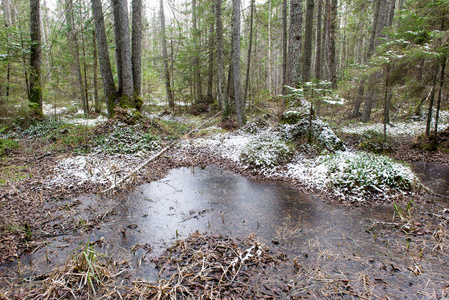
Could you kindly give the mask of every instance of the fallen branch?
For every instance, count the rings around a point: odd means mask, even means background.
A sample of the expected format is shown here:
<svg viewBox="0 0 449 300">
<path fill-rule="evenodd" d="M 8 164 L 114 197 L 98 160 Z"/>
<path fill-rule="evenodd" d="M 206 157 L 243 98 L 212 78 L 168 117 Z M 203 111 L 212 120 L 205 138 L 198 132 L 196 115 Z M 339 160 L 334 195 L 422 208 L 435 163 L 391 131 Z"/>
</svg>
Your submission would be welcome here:
<svg viewBox="0 0 449 300">
<path fill-rule="evenodd" d="M 259 110 L 264 113 L 265 113 L 270 116 L 277 120 L 278 119 L 279 119 L 278 117 L 272 114 L 267 111 L 264 110 L 252 104 L 248 104 L 251 106 Z"/>
<path fill-rule="evenodd" d="M 180 141 L 180 137 L 178 139 L 172 142 L 156 154 L 147 160 L 145 161 L 136 168 L 131 171 L 118 182 L 116 184 L 112 184 L 109 188 L 103 191 L 102 192 L 102 193 L 106 193 L 116 188 L 122 184 L 136 173 L 139 171 L 149 163 L 154 160 L 161 156 L 164 153 L 175 145 Z M 189 135 L 197 131 L 203 126 L 215 118 L 220 114 L 221 114 L 221 111 L 202 123 L 197 127 L 186 134 Z"/>
</svg>

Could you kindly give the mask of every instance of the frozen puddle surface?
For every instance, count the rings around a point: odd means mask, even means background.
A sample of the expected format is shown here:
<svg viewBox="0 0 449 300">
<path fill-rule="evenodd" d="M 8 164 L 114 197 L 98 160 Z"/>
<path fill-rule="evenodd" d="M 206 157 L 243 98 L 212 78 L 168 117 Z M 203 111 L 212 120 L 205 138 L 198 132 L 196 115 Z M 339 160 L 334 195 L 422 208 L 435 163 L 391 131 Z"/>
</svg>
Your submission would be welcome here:
<svg viewBox="0 0 449 300">
<path fill-rule="evenodd" d="M 85 196 L 78 199 L 81 203 L 77 208 L 80 219 L 99 218 L 103 220 L 88 236 L 70 235 L 50 240 L 50 244 L 23 258 L 21 264 L 37 268 L 42 272 L 64 262 L 71 250 L 88 241 L 95 243 L 98 251 L 111 255 L 116 261 L 127 260 L 131 262 L 136 276 L 149 280 L 157 280 L 157 273 L 149 258 L 158 256 L 176 240 L 185 238 L 196 231 L 204 234 L 217 233 L 235 237 L 246 237 L 252 235 L 273 249 L 286 253 L 291 261 L 296 261 L 310 270 L 320 270 L 327 279 L 363 280 L 375 287 L 398 297 L 443 287 L 449 278 L 448 255 L 444 253 L 422 253 L 423 259 L 418 260 L 419 248 L 424 239 L 416 237 L 405 238 L 374 224 L 376 220 L 391 222 L 393 214 L 392 206 L 350 209 L 328 204 L 313 196 L 302 194 L 284 183 L 271 181 L 255 182 L 216 167 L 184 168 L 172 170 L 166 178 L 139 187 L 130 194 L 115 198 L 91 196 Z M 418 265 L 422 275 L 415 276 L 411 270 Z"/>
</svg>

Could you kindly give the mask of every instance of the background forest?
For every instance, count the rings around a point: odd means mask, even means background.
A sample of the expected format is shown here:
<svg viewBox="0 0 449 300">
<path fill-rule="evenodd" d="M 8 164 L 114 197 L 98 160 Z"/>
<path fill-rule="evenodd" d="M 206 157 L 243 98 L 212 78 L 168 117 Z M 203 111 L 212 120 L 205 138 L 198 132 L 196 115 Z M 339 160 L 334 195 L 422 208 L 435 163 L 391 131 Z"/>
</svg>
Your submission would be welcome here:
<svg viewBox="0 0 449 300">
<path fill-rule="evenodd" d="M 447 90 L 445 76 L 448 45 L 449 2 L 445 0 L 420 1 L 362 0 L 291 0 L 290 2 L 277 0 L 243 2 L 194 0 L 190 2 L 169 1 L 156 3 L 132 1 L 123 16 L 115 15 L 114 6 L 121 1 L 106 2 L 79 0 L 59 1 L 50 8 L 46 1 L 2 0 L 1 50 L 0 113 L 2 120 L 29 114 L 34 90 L 34 72 L 32 66 L 34 47 L 40 45 L 40 87 L 45 108 L 71 107 L 76 112 L 80 107 L 85 114 L 105 112 L 105 95 L 114 93 L 114 100 L 125 94 L 134 99 L 130 105 L 139 108 L 142 99 L 144 109 L 154 104 L 169 103 L 172 110 L 177 105 L 205 103 L 217 104 L 219 109 L 230 112 L 240 98 L 248 106 L 275 100 L 277 112 L 284 110 L 289 98 L 280 99 L 279 95 L 292 93 L 285 86 L 296 88 L 306 86 L 306 90 L 295 90 L 310 96 L 318 89 L 314 102 L 320 115 L 329 111 L 320 108 L 323 103 L 339 103 L 344 108 L 330 109 L 343 117 L 367 122 L 372 119 L 388 121 L 389 117 L 420 116 L 425 112 L 429 122 L 426 134 L 430 133 L 430 113 L 447 105 Z M 131 29 L 137 21 L 141 27 L 141 62 L 132 67 L 141 70 L 134 93 L 126 85 L 133 81 L 122 78 L 120 46 L 115 40 L 132 40 L 132 51 L 140 51 L 134 43 L 136 29 L 129 30 L 124 38 L 115 39 L 119 35 L 117 22 L 125 19 L 124 27 Z M 113 92 L 103 88 L 105 80 L 101 75 L 102 45 L 108 53 L 114 82 Z M 40 7 L 39 40 L 30 35 L 30 27 L 35 26 L 30 3 L 32 12 Z M 96 21 L 104 21 L 105 39 L 99 41 L 95 31 Z M 233 37 L 241 41 L 232 47 Z M 94 17 L 95 9 L 104 16 Z M 237 53 L 238 61 L 233 60 L 233 53 Z M 123 75 L 128 67 L 125 62 Z M 241 72 L 233 72 L 238 67 Z"/>
</svg>

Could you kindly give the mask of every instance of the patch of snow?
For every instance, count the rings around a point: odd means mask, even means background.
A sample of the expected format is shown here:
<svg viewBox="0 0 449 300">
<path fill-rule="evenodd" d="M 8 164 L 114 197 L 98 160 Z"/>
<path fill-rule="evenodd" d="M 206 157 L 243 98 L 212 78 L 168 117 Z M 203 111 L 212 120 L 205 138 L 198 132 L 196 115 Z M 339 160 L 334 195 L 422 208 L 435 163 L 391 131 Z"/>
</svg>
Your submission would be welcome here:
<svg viewBox="0 0 449 300">
<path fill-rule="evenodd" d="M 82 125 L 91 127 L 103 123 L 107 121 L 107 119 L 105 116 L 99 115 L 97 118 L 93 119 L 84 118 L 80 118 L 70 119 L 64 118 L 64 122 L 71 124 L 78 125 Z"/>
</svg>

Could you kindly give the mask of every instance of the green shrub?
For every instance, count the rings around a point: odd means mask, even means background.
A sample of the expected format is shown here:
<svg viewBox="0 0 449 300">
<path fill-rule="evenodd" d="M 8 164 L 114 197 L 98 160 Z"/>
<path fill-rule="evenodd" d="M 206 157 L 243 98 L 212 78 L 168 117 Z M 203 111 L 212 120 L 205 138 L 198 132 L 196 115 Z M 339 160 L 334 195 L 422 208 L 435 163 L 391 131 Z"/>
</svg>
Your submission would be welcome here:
<svg viewBox="0 0 449 300">
<path fill-rule="evenodd" d="M 12 149 L 16 149 L 19 148 L 19 145 L 17 141 L 12 139 L 0 139 L 0 157 L 7 155 Z"/>
<path fill-rule="evenodd" d="M 294 149 L 291 143 L 289 143 L 283 140 L 273 139 L 274 140 L 253 141 L 249 142 L 246 147 L 243 148 L 241 152 L 241 159 L 245 162 L 257 167 L 273 167 L 290 160 L 294 153 Z"/>
<path fill-rule="evenodd" d="M 159 150 L 161 145 L 161 141 L 159 137 L 150 133 L 143 133 L 134 129 L 132 126 L 122 126 L 113 131 L 111 134 L 97 138 L 94 142 L 100 150 L 109 153 L 114 153 L 129 154 L 134 153 L 140 151 L 144 151 Z"/>
<path fill-rule="evenodd" d="M 410 169 L 396 162 L 392 159 L 388 157 L 364 152 L 353 153 L 341 152 L 338 152 L 322 157 L 319 162 L 325 166 L 327 170 L 325 176 L 328 181 L 328 188 L 336 188 L 346 193 L 348 192 L 366 194 L 383 194 L 389 189 L 395 189 L 403 191 L 412 191 L 417 181 Z"/>
</svg>

